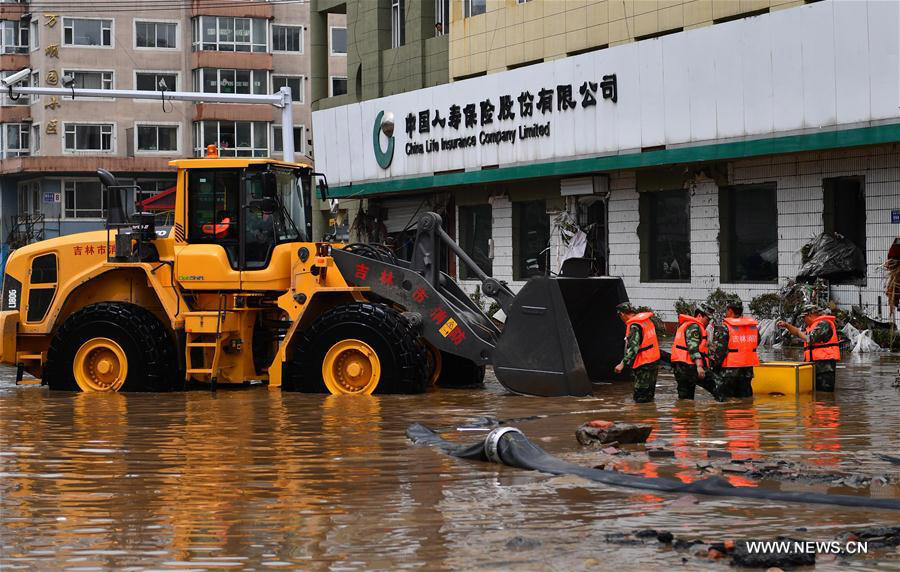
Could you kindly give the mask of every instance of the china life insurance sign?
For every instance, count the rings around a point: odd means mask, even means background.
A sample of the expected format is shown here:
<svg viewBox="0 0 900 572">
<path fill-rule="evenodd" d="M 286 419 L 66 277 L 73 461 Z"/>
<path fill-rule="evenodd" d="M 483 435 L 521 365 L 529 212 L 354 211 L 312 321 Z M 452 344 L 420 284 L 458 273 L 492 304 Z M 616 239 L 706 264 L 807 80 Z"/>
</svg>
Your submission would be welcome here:
<svg viewBox="0 0 900 572">
<path fill-rule="evenodd" d="M 487 97 L 476 102 L 453 103 L 445 110 L 428 108 L 406 114 L 403 120 L 404 129 L 408 140 L 404 148 L 406 156 L 441 152 L 477 146 L 515 144 L 526 139 L 549 138 L 552 132 L 554 113 L 561 114 L 598 105 L 598 87 L 603 98 L 618 102 L 616 74 L 604 75 L 600 83 L 586 78 L 575 91 L 572 83 L 545 86 L 535 91 L 526 89 L 517 94 L 513 92 L 501 95 L 496 98 Z M 383 169 L 389 166 L 379 161 Z"/>
<path fill-rule="evenodd" d="M 570 78 L 555 74 L 516 73 L 529 81 L 519 83 L 503 81 L 503 77 L 486 77 L 383 99 L 371 125 L 371 151 L 382 174 L 391 176 L 438 172 L 446 170 L 487 167 L 514 162 L 539 160 L 558 155 L 555 141 L 566 139 L 573 141 L 578 136 L 575 125 L 595 125 L 598 105 L 614 109 L 619 100 L 617 74 L 578 69 Z M 484 83 L 495 84 L 495 89 L 483 89 Z M 385 128 L 385 121 L 394 120 L 394 126 Z"/>
<path fill-rule="evenodd" d="M 636 107 L 633 73 L 621 75 L 619 62 L 604 61 L 595 54 L 585 54 L 556 61 L 315 112 L 316 161 L 322 163 L 334 185 L 516 164 L 528 164 L 617 150 L 621 142 L 615 119 L 623 105 Z M 392 116 L 393 130 L 382 127 Z M 639 132 L 629 121 L 628 133 Z"/>
</svg>

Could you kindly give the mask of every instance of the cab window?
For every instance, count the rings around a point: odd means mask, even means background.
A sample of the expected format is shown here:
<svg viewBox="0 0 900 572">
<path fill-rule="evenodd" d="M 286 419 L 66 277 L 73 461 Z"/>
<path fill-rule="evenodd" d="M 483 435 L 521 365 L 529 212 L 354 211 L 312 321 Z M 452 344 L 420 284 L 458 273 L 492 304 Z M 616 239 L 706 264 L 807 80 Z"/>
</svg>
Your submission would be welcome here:
<svg viewBox="0 0 900 572">
<path fill-rule="evenodd" d="M 213 243 L 222 245 L 228 254 L 229 260 L 233 268 L 237 268 L 239 259 L 239 238 L 240 192 L 241 170 L 196 169 L 189 171 L 188 182 L 188 242 L 193 243 Z"/>
</svg>

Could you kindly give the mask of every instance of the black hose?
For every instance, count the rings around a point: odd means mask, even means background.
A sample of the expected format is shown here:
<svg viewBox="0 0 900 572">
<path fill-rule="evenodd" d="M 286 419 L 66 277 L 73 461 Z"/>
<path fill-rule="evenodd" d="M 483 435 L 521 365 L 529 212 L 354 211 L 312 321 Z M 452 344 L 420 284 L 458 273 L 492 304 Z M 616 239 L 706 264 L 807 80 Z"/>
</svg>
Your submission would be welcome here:
<svg viewBox="0 0 900 572">
<path fill-rule="evenodd" d="M 444 440 L 436 432 L 425 426 L 417 423 L 408 427 L 406 434 L 414 443 L 432 446 L 451 456 L 471 460 L 488 461 L 493 458 L 509 466 L 557 475 L 571 474 L 596 482 L 622 487 L 682 494 L 698 494 L 718 496 L 730 496 L 774 501 L 807 503 L 900 510 L 900 499 L 892 499 L 804 492 L 788 492 L 746 487 L 735 487 L 720 477 L 712 477 L 690 483 L 664 478 L 649 478 L 576 465 L 556 458 L 531 442 L 522 432 L 510 427 L 502 427 L 490 432 L 484 440 L 470 445 L 461 445 Z"/>
</svg>

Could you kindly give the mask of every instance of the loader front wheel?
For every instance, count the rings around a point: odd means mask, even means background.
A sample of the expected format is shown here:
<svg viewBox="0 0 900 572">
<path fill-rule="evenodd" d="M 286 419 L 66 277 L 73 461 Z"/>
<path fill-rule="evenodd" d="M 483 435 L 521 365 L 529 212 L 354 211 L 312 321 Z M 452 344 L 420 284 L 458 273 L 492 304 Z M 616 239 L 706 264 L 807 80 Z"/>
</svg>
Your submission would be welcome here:
<svg viewBox="0 0 900 572">
<path fill-rule="evenodd" d="M 367 303 L 354 303 L 338 306 L 322 314 L 303 335 L 297 344 L 282 386 L 282 390 L 340 394 L 403 393 L 410 394 L 424 392 L 428 386 L 428 375 L 426 350 L 407 320 L 398 312 L 383 305 Z"/>
<path fill-rule="evenodd" d="M 179 379 L 175 349 L 169 334 L 158 319 L 146 309 L 128 303 L 97 303 L 83 308 L 67 318 L 51 341 L 43 375 L 52 390 L 95 392 L 142 391 L 167 391 L 175 389 L 184 381 Z"/>
</svg>

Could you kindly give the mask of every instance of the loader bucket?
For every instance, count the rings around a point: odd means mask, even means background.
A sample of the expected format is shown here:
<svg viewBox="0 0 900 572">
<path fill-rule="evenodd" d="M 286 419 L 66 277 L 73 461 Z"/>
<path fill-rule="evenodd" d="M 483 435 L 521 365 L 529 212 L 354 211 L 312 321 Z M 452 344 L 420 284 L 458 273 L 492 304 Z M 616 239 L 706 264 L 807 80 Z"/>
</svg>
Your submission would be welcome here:
<svg viewBox="0 0 900 572">
<path fill-rule="evenodd" d="M 574 278 L 537 277 L 529 280 L 516 297 L 507 313 L 504 330 L 500 336 L 493 357 L 494 370 L 499 382 L 510 391 L 521 394 L 540 396 L 582 396 L 592 393 L 592 381 L 602 381 L 614 378 L 614 367 L 622 357 L 624 327 L 615 310 L 617 304 L 628 299 L 622 280 L 614 277 Z"/>
</svg>

